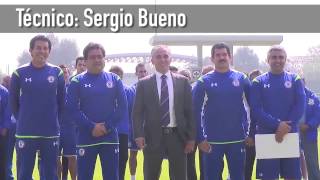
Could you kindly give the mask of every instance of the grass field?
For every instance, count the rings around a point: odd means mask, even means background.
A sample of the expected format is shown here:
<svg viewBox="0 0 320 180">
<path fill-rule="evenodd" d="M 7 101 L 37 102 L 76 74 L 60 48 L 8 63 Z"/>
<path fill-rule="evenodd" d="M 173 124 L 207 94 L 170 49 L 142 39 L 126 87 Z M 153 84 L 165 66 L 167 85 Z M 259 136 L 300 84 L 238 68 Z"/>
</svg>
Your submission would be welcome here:
<svg viewBox="0 0 320 180">
<path fill-rule="evenodd" d="M 136 178 L 138 180 L 143 180 L 143 153 L 141 152 L 139 152 L 137 157 L 138 161 L 137 171 Z M 161 175 L 160 180 L 169 180 L 168 165 L 168 161 L 166 160 L 164 160 L 162 166 L 162 171 Z M 100 162 L 98 157 L 97 160 L 94 176 L 94 180 L 100 180 L 104 179 L 102 177 Z M 33 175 L 33 179 L 36 180 L 40 180 L 37 166 L 36 164 L 34 170 Z M 126 180 L 130 180 L 130 175 L 128 163 L 127 164 L 126 172 L 125 179 Z M 13 173 L 16 174 L 15 162 L 16 162 L 15 158 L 15 154 L 14 153 L 13 166 Z M 197 174 L 199 174 L 198 158 L 197 160 L 196 158 L 197 170 Z M 224 176 L 222 177 L 227 177 L 227 172 L 228 171 L 224 170 Z M 198 156 L 198 155 L 199 154 L 195 155 Z"/>
<path fill-rule="evenodd" d="M 136 178 L 138 180 L 143 180 L 143 156 L 142 152 L 139 152 L 137 158 L 138 158 L 138 162 Z M 168 161 L 166 160 L 164 160 L 162 166 L 162 171 L 161 175 L 160 180 L 169 180 L 168 169 Z M 99 158 L 97 160 L 94 176 L 94 180 L 102 180 L 101 169 Z M 40 179 L 39 176 L 37 166 L 35 166 L 33 174 L 34 180 L 38 180 Z M 128 166 L 128 163 L 127 165 L 125 179 L 126 180 L 130 180 L 130 174 Z M 224 170 L 223 174 L 223 178 L 224 180 L 226 179 L 228 174 L 226 166 L 226 164 Z M 197 158 L 196 159 L 196 163 L 197 173 L 199 176 L 199 173 L 198 158 Z M 14 164 L 13 173 L 16 174 L 15 163 L 15 154 L 14 156 L 14 161 L 13 159 Z M 255 166 L 254 168 L 252 177 L 255 177 Z M 318 143 L 320 142 L 320 138 L 318 138 Z M 199 157 L 198 156 L 198 154 L 196 154 L 196 157 Z"/>
</svg>

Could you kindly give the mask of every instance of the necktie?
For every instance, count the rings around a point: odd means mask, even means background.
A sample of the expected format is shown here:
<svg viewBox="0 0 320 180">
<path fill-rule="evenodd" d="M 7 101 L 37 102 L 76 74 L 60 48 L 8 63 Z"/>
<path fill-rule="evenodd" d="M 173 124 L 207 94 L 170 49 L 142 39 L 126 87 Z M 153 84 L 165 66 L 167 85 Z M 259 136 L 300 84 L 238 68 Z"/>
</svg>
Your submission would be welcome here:
<svg viewBox="0 0 320 180">
<path fill-rule="evenodd" d="M 161 123 L 163 127 L 166 127 L 169 123 L 170 122 L 169 99 L 168 88 L 166 79 L 167 77 L 166 75 L 162 75 L 161 78 L 162 79 L 161 84 L 161 92 L 160 103 Z"/>
</svg>

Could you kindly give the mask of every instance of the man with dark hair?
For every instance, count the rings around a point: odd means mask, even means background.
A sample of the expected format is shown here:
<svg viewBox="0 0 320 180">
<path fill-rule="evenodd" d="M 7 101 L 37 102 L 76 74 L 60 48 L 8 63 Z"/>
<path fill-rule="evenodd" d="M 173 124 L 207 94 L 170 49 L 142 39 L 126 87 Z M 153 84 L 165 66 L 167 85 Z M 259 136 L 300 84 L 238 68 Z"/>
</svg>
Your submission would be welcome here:
<svg viewBox="0 0 320 180">
<path fill-rule="evenodd" d="M 101 55 L 104 59 L 105 57 L 105 50 L 102 45 L 97 43 L 92 43 L 92 42 L 90 43 L 85 47 L 83 51 L 83 55 L 85 59 L 86 60 L 88 60 L 89 54 L 90 52 L 95 51 L 101 51 L 99 52 L 93 53 L 97 55 L 94 56 L 98 56 L 100 58 Z M 97 68 L 95 71 L 100 71 L 98 67 Z M 88 63 L 88 61 L 86 61 L 86 63 Z M 98 62 L 99 65 L 100 67 L 100 65 Z M 99 62 L 101 61 L 97 61 Z"/>
<path fill-rule="evenodd" d="M 306 96 L 300 76 L 285 71 L 284 68 L 287 58 L 287 54 L 283 47 L 276 45 L 270 48 L 267 54 L 268 63 L 270 67 L 269 72 L 263 74 L 254 79 L 252 83 L 251 96 L 250 95 L 252 117 L 257 118 L 257 134 L 275 134 L 275 140 L 280 144 L 287 133 L 297 133 L 298 129 L 298 121 L 302 118 L 306 103 Z M 299 158 L 276 158 L 272 159 L 258 159 L 257 162 L 256 179 L 278 179 L 280 175 L 284 179 L 296 180 L 301 179 L 300 164 Z"/>
<path fill-rule="evenodd" d="M 228 163 L 229 171 L 231 179 L 244 180 L 244 164 L 245 152 L 244 145 L 245 133 L 243 128 L 243 124 L 246 119 L 244 116 L 245 111 L 243 101 L 245 96 L 247 98 L 249 94 L 250 82 L 246 75 L 230 68 L 231 60 L 231 56 L 229 47 L 226 44 L 220 43 L 213 45 L 211 53 L 212 62 L 215 64 L 215 70 L 208 73 L 200 78 L 199 79 L 193 89 L 193 105 L 194 113 L 197 124 L 197 141 L 199 142 L 198 146 L 201 151 L 203 151 L 204 175 L 204 180 L 209 180 L 213 179 L 218 180 L 221 178 L 221 171 L 223 168 L 223 158 L 225 154 Z M 205 96 L 207 96 L 206 104 L 204 105 Z"/>
<path fill-rule="evenodd" d="M 69 73 L 71 76 L 69 80 L 67 81 L 69 81 L 75 76 L 85 71 L 86 71 L 85 58 L 82 56 L 80 56 L 76 58 L 75 68 L 76 70 L 72 75 Z M 61 161 L 62 167 L 62 179 L 67 179 L 68 175 L 68 168 L 72 174 L 71 170 L 72 172 L 75 166 L 77 165 L 73 163 L 69 165 L 68 158 L 68 157 L 63 156 L 62 159 L 62 163 Z"/>
<path fill-rule="evenodd" d="M 60 166 L 58 166 L 58 171 L 60 171 L 61 173 L 58 172 L 58 174 L 60 174 L 62 173 L 62 180 L 67 179 L 68 175 L 68 170 L 69 170 L 72 177 L 75 177 L 76 175 L 76 161 L 72 160 L 71 164 L 70 165 L 68 159 L 73 159 L 73 157 L 68 155 L 68 157 L 64 156 L 62 156 L 62 160 L 60 164 L 60 159 L 59 162 Z M 80 56 L 76 58 L 75 68 L 76 70 L 72 76 L 68 69 L 68 74 L 69 78 L 66 82 L 66 84 L 69 84 L 71 79 L 73 78 L 73 76 L 77 75 L 85 71 L 86 71 L 85 60 L 83 56 Z M 63 69 L 67 68 L 65 65 L 61 65 L 61 67 L 59 68 Z M 66 76 L 66 72 L 64 75 Z M 70 143 L 71 145 L 74 143 Z M 69 130 L 68 132 L 70 132 Z"/>
<path fill-rule="evenodd" d="M 77 167 L 76 142 L 76 130 L 75 123 L 73 119 L 71 119 L 70 114 L 68 111 L 64 110 L 60 121 L 61 126 L 60 137 L 60 144 L 59 148 L 60 156 L 67 159 L 67 164 L 66 171 L 64 174 L 63 169 L 63 164 L 64 160 L 60 161 L 61 158 L 58 159 L 58 179 L 66 180 L 68 177 L 68 170 L 70 171 L 70 175 L 72 180 L 76 180 L 77 174 Z M 70 72 L 68 68 L 64 65 L 59 65 L 63 72 L 66 85 L 66 90 L 70 84 L 69 80 L 70 76 Z"/>
<path fill-rule="evenodd" d="M 105 51 L 102 45 L 95 43 L 90 43 L 85 47 L 83 52 L 85 59 L 87 71 L 72 78 L 67 95 L 67 107 L 70 112 L 72 117 L 76 122 L 79 131 L 77 141 L 78 161 L 78 180 L 88 180 L 93 178 L 97 155 L 99 155 L 102 169 L 103 179 L 118 180 L 119 178 L 119 145 L 117 129 L 122 120 L 127 108 L 127 102 L 125 93 L 121 79 L 113 73 L 107 72 L 104 71 L 105 63 Z"/>
<path fill-rule="evenodd" d="M 19 180 L 31 179 L 37 150 L 39 150 L 42 156 L 42 163 L 45 180 L 54 180 L 57 176 L 57 157 L 59 145 L 59 119 L 63 110 L 65 101 L 65 84 L 63 76 L 63 72 L 59 67 L 46 63 L 51 49 L 51 43 L 49 39 L 41 35 L 33 37 L 30 43 L 30 47 L 29 51 L 32 57 L 31 63 L 26 64 L 18 68 L 12 75 L 10 91 L 10 102 L 13 115 L 17 121 L 16 138 L 17 166 L 17 175 Z"/>
<path fill-rule="evenodd" d="M 199 149 L 198 154 L 199 152 L 199 166 L 200 176 L 199 174 L 200 180 L 204 180 L 204 169 L 203 156 L 203 152 L 198 148 Z M 212 65 L 206 65 L 208 66 L 204 66 L 201 71 L 201 76 L 202 76 L 214 70 L 214 66 Z M 204 97 L 204 101 L 203 108 L 204 106 L 205 105 L 207 100 L 207 96 Z M 203 121 L 203 109 L 202 107 L 202 113 L 201 118 Z M 223 171 L 223 167 L 221 167 L 221 172 Z M 221 174 L 221 178 L 222 180 L 222 176 Z M 192 83 L 194 84 L 197 82 Z"/>
<path fill-rule="evenodd" d="M 182 180 L 187 179 L 186 170 L 186 154 L 194 150 L 195 126 L 192 115 L 192 106 L 191 87 L 186 78 L 178 74 L 170 72 L 169 67 L 172 59 L 170 49 L 166 46 L 160 45 L 154 47 L 151 52 L 151 62 L 154 64 L 156 71 L 153 75 L 148 76 L 140 80 L 137 85 L 136 94 L 133 110 L 133 130 L 136 143 L 139 148 L 144 150 L 144 178 L 147 180 L 155 180 L 159 179 L 162 161 L 166 154 L 169 161 L 170 175 L 173 179 Z"/>
<path fill-rule="evenodd" d="M 193 151 L 187 154 L 187 174 L 188 180 L 197 180 L 197 177 L 195 163 L 195 159 L 196 147 Z M 191 76 L 191 72 L 187 69 L 183 69 L 178 71 L 178 74 L 180 74 L 187 78 L 189 82 L 190 84 L 192 79 Z"/>
<path fill-rule="evenodd" d="M 202 76 L 214 70 L 216 68 L 212 65 L 206 65 L 208 66 L 204 66 L 202 69 L 201 74 Z"/>
<path fill-rule="evenodd" d="M 86 71 L 85 58 L 81 56 L 79 57 L 77 57 L 76 60 L 75 69 L 76 67 L 76 75 L 81 73 L 85 71 Z"/>
<path fill-rule="evenodd" d="M 49 53 L 50 53 L 52 45 L 51 41 L 50 40 L 50 39 L 43 35 L 38 35 L 34 37 L 33 37 L 30 42 L 29 45 L 29 49 L 33 49 L 37 47 L 36 44 L 37 46 L 37 41 L 41 41 L 42 42 L 47 43 L 47 47 L 49 51 Z"/>
<path fill-rule="evenodd" d="M 135 74 L 138 78 L 139 80 L 140 75 L 144 77 L 145 77 L 146 74 L 147 76 L 147 71 L 144 63 L 138 63 L 135 68 Z"/>
<path fill-rule="evenodd" d="M 170 65 L 169 68 L 170 72 L 174 73 L 178 73 L 178 68 L 174 66 Z"/>
<path fill-rule="evenodd" d="M 178 71 L 178 74 L 180 74 L 184 76 L 189 80 L 187 81 L 191 82 L 192 78 L 191 73 L 190 71 L 186 69 L 181 69 L 183 70 Z"/>
<path fill-rule="evenodd" d="M 11 81 L 11 77 L 9 75 L 5 75 L 2 79 L 2 85 L 8 89 L 10 86 Z"/>
<path fill-rule="evenodd" d="M 124 73 L 124 72 L 122 68 L 120 66 L 114 65 L 110 67 L 109 72 L 111 72 L 119 76 L 122 81 Z"/>
</svg>

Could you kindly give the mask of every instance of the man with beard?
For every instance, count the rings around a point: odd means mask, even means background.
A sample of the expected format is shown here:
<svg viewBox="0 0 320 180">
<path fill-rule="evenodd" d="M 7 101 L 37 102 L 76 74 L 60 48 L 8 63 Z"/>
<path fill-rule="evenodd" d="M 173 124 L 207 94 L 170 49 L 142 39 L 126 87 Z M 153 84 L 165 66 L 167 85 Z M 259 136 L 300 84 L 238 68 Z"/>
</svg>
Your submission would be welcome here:
<svg viewBox="0 0 320 180">
<path fill-rule="evenodd" d="M 209 180 L 213 179 L 217 180 L 221 179 L 221 169 L 223 169 L 223 158 L 225 154 L 227 160 L 231 179 L 244 180 L 244 165 L 245 151 L 244 145 L 245 133 L 243 127 L 243 122 L 247 119 L 244 117 L 244 113 L 243 94 L 247 98 L 249 94 L 250 82 L 246 75 L 240 72 L 230 69 L 231 58 L 230 49 L 225 43 L 218 43 L 213 46 L 211 52 L 211 59 L 215 66 L 215 70 L 208 73 L 200 78 L 199 79 L 193 89 L 193 104 L 194 114 L 197 124 L 197 141 L 199 142 L 198 146 L 201 151 L 203 151 L 204 179 Z M 205 96 L 207 96 L 207 100 L 205 106 L 203 107 Z"/>
</svg>

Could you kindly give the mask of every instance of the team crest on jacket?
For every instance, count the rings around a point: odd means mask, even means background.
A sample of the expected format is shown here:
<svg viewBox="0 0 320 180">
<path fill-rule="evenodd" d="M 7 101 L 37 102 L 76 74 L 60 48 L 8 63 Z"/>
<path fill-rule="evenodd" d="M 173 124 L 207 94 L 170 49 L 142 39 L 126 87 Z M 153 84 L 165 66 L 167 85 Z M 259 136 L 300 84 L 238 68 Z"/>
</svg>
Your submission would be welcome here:
<svg viewBox="0 0 320 180">
<path fill-rule="evenodd" d="M 113 82 L 112 81 L 108 81 L 106 84 L 106 85 L 108 88 L 112 88 L 113 86 Z"/>
<path fill-rule="evenodd" d="M 292 83 L 289 81 L 285 81 L 284 85 L 285 85 L 286 88 L 291 88 L 292 87 Z"/>
<path fill-rule="evenodd" d="M 48 78 L 47 79 L 49 83 L 53 83 L 55 79 L 54 76 L 48 76 Z"/>
<path fill-rule="evenodd" d="M 85 152 L 85 149 L 82 148 L 78 150 L 79 156 L 84 156 Z"/>
<path fill-rule="evenodd" d="M 313 99 L 309 98 L 308 101 L 308 105 L 313 106 L 315 103 Z"/>
<path fill-rule="evenodd" d="M 25 144 L 26 143 L 22 140 L 19 140 L 18 142 L 18 146 L 20 149 L 24 148 Z"/>
<path fill-rule="evenodd" d="M 237 87 L 241 84 L 240 83 L 238 79 L 234 79 L 236 80 L 233 80 L 232 85 L 233 83 L 233 86 Z"/>
</svg>

